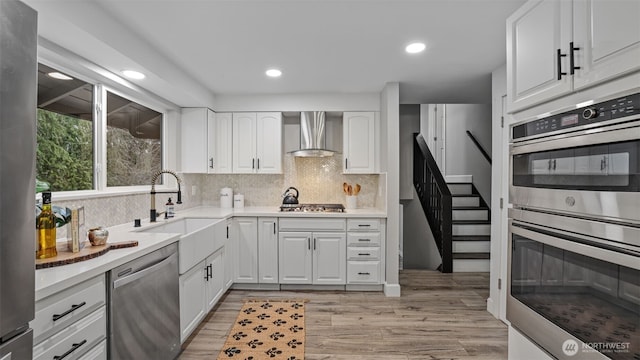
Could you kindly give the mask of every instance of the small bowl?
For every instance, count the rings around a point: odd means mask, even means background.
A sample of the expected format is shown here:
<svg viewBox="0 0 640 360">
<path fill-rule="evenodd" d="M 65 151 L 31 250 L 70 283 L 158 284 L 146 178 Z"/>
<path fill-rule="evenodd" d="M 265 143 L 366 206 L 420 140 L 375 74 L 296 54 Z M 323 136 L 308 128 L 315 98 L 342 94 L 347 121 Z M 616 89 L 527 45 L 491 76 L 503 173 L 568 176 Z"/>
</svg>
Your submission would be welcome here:
<svg viewBox="0 0 640 360">
<path fill-rule="evenodd" d="M 91 244 L 93 246 L 105 245 L 107 241 L 109 234 L 108 230 L 101 227 L 97 227 L 99 228 L 94 228 L 89 230 L 88 233 L 88 237 Z"/>
</svg>

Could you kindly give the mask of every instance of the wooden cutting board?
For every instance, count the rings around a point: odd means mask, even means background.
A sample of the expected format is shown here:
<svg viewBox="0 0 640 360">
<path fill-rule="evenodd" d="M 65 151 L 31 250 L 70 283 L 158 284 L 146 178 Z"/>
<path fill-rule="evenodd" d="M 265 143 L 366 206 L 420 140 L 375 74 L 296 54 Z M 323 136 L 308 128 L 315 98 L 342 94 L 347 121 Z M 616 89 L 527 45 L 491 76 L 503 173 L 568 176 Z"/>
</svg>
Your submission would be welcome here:
<svg viewBox="0 0 640 360">
<path fill-rule="evenodd" d="M 85 241 L 84 246 L 80 251 L 75 253 L 68 251 L 66 243 L 61 243 L 57 245 L 57 256 L 45 259 L 36 259 L 36 269 L 41 269 L 65 265 L 92 259 L 105 254 L 110 250 L 138 246 L 138 241 L 128 241 L 111 243 L 107 243 L 104 245 L 92 246 L 89 241 Z"/>
</svg>

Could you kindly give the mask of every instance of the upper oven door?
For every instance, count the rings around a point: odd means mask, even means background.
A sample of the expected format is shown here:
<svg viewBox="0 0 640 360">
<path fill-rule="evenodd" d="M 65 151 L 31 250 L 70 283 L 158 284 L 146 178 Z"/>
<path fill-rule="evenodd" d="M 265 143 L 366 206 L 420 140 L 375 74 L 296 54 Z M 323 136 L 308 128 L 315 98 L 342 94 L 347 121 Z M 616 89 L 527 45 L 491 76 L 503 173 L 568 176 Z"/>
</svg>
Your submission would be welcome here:
<svg viewBox="0 0 640 360">
<path fill-rule="evenodd" d="M 600 128 L 595 128 L 564 134 L 515 143 L 510 146 L 510 202 L 519 207 L 541 209 L 565 213 L 572 213 L 590 217 L 636 222 L 640 222 L 640 212 L 637 207 L 640 202 L 640 120 L 633 121 Z"/>
</svg>

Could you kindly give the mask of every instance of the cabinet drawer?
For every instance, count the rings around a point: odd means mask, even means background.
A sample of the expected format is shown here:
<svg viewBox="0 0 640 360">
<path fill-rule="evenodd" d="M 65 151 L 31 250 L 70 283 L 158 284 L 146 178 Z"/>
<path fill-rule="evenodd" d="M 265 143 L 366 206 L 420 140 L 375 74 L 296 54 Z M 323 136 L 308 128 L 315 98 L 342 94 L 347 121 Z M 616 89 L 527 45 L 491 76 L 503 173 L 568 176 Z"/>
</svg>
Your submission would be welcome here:
<svg viewBox="0 0 640 360">
<path fill-rule="evenodd" d="M 106 339 L 105 339 L 88 352 L 85 354 L 80 358 L 77 360 L 107 360 L 107 343 Z"/>
<path fill-rule="evenodd" d="M 380 247 L 363 247 L 348 247 L 347 252 L 347 260 L 380 260 Z"/>
<path fill-rule="evenodd" d="M 345 231 L 346 224 L 345 223 L 345 219 L 335 218 L 328 219 L 328 218 L 323 219 L 315 218 L 279 218 L 279 230 L 282 231 Z"/>
<path fill-rule="evenodd" d="M 380 226 L 380 219 L 347 219 L 347 231 L 364 231 L 379 230 Z"/>
<path fill-rule="evenodd" d="M 364 283 L 367 284 L 380 284 L 380 261 L 348 261 L 347 272 L 347 283 L 350 284 Z"/>
<path fill-rule="evenodd" d="M 92 312 L 106 303 L 106 298 L 105 294 L 106 290 L 105 275 L 103 274 L 36 302 L 36 306 L 35 318 L 30 324 L 34 332 L 34 345 L 38 343 L 69 325 L 81 319 L 86 315 Z"/>
<path fill-rule="evenodd" d="M 351 232 L 347 234 L 347 246 L 380 246 L 380 233 L 378 232 L 364 233 L 366 232 L 358 233 L 351 233 Z"/>
<path fill-rule="evenodd" d="M 102 341 L 106 339 L 106 306 L 102 307 L 47 339 L 34 346 L 33 359 L 38 360 L 61 358 L 76 359 L 91 349 Z"/>
</svg>

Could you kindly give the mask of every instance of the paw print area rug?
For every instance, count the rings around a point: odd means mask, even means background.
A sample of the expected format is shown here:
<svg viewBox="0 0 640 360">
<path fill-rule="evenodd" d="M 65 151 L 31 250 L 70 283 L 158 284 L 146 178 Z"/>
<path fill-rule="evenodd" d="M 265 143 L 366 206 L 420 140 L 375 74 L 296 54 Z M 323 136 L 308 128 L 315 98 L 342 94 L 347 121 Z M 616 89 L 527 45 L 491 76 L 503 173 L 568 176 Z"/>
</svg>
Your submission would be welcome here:
<svg viewBox="0 0 640 360">
<path fill-rule="evenodd" d="M 265 359 L 284 360 L 304 360 L 305 322 L 305 301 L 288 300 L 268 301 L 261 301 L 251 300 L 245 302 L 239 314 L 217 359 L 261 360 Z"/>
</svg>

